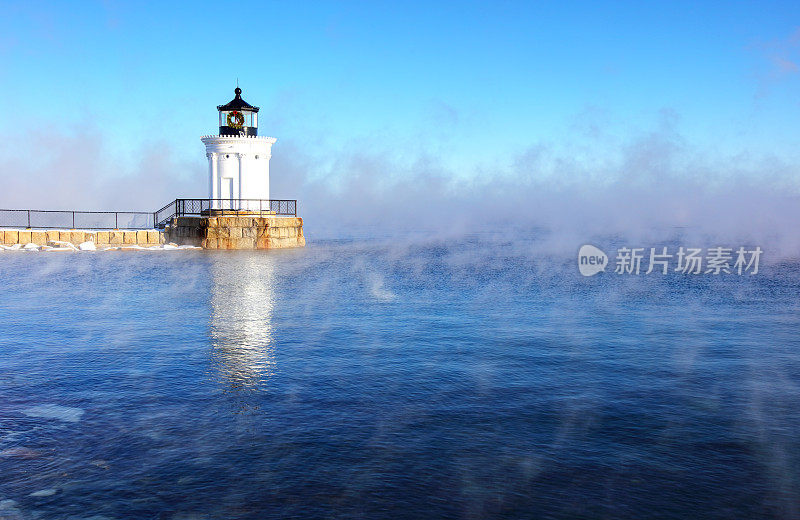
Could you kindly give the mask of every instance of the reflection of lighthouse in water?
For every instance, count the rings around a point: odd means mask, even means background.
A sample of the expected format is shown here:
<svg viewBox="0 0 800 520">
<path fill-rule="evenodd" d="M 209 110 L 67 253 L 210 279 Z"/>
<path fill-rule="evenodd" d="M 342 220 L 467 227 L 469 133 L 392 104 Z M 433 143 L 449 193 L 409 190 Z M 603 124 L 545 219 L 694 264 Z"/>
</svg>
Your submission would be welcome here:
<svg viewBox="0 0 800 520">
<path fill-rule="evenodd" d="M 266 255 L 246 255 L 212 260 L 211 317 L 210 331 L 212 340 L 214 364 L 219 378 L 231 390 L 264 389 L 274 370 L 274 349 L 271 319 L 274 307 L 274 259 Z"/>
</svg>

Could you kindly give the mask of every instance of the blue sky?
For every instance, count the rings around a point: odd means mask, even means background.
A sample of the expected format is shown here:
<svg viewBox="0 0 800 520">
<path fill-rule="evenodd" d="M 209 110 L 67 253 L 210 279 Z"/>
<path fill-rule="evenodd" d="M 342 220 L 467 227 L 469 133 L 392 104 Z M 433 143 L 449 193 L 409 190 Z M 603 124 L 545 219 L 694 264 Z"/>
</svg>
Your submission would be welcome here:
<svg viewBox="0 0 800 520">
<path fill-rule="evenodd" d="M 658 130 L 667 119 L 672 129 L 695 148 L 728 157 L 743 153 L 800 161 L 800 4 L 796 2 L 306 2 L 201 3 L 191 2 L 146 5 L 139 2 L 6 3 L 0 26 L 0 133 L 54 132 L 66 135 L 91 128 L 113 156 L 127 163 L 149 142 L 163 144 L 188 161 L 205 162 L 199 136 L 216 132 L 216 105 L 229 101 L 238 78 L 247 101 L 261 107 L 260 134 L 279 137 L 274 153 L 285 143 L 310 156 L 327 159 L 344 150 L 368 149 L 403 160 L 425 155 L 464 175 L 480 175 L 490 165 L 509 164 L 537 143 L 621 142 L 628 136 Z M 603 146 L 596 146 L 589 160 L 605 161 Z"/>
</svg>

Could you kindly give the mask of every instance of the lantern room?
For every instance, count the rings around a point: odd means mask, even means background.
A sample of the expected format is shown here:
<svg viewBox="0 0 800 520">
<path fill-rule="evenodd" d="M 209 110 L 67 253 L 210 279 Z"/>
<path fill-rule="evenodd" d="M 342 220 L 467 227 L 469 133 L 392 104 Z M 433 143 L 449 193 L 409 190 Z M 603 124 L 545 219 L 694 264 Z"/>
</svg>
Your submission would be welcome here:
<svg viewBox="0 0 800 520">
<path fill-rule="evenodd" d="M 250 105 L 241 98 L 241 90 L 238 86 L 235 90 L 235 98 L 227 104 L 218 106 L 219 116 L 219 136 L 257 136 L 257 114 L 260 108 Z"/>
</svg>

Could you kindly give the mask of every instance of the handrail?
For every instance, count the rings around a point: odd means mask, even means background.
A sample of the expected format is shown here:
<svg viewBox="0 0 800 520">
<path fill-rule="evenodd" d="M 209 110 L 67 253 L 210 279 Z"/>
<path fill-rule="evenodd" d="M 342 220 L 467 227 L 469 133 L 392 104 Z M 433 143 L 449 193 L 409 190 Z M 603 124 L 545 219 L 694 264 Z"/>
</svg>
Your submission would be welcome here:
<svg viewBox="0 0 800 520">
<path fill-rule="evenodd" d="M 87 211 L 65 210 L 9 209 L 0 209 L 0 227 L 17 227 L 51 229 L 146 229 L 163 228 L 176 216 L 193 216 L 234 214 L 244 211 L 253 213 L 286 216 L 297 216 L 297 200 L 258 199 L 176 199 L 155 212 L 125 211 Z"/>
<path fill-rule="evenodd" d="M 153 214 L 148 212 L 124 211 L 92 211 L 58 210 L 18 209 L 0 209 L 0 227 L 17 227 L 51 229 L 153 229 L 155 223 L 152 219 Z M 60 218 L 53 219 L 57 214 Z M 20 217 L 14 218 L 17 214 Z"/>
<path fill-rule="evenodd" d="M 155 226 L 161 228 L 167 225 L 174 217 L 185 216 L 198 216 L 236 214 L 243 212 L 287 216 L 297 216 L 297 199 L 232 199 L 210 198 L 198 199 L 176 199 L 153 214 Z"/>
</svg>

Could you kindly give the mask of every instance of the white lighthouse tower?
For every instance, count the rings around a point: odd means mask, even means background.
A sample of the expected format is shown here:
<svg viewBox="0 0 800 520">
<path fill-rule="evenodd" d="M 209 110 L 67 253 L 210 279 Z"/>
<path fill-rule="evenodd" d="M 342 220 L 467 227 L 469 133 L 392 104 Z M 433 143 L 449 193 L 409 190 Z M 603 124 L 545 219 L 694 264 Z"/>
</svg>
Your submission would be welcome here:
<svg viewBox="0 0 800 520">
<path fill-rule="evenodd" d="M 209 164 L 209 197 L 211 201 L 211 209 L 225 209 L 249 211 L 270 210 L 269 202 L 261 202 L 269 200 L 269 163 L 271 156 L 271 145 L 277 141 L 272 137 L 258 137 L 257 120 L 259 108 L 250 105 L 241 98 L 241 89 L 237 87 L 235 91 L 235 98 L 225 105 L 218 106 L 219 116 L 219 136 L 202 136 Z"/>
</svg>

